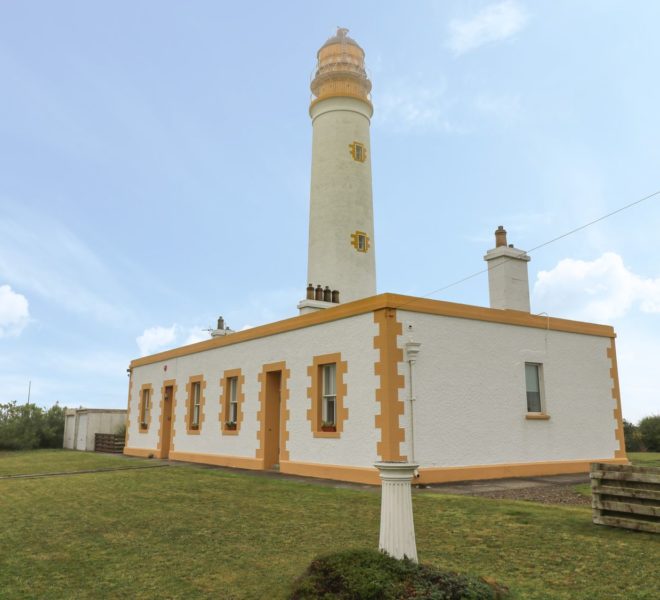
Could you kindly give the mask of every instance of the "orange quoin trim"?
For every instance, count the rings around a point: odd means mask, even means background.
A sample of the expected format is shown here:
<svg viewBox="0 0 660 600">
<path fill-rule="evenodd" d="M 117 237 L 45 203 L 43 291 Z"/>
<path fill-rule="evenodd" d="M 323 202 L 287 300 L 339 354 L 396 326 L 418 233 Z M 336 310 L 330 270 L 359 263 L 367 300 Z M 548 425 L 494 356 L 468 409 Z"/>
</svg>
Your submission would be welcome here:
<svg viewBox="0 0 660 600">
<path fill-rule="evenodd" d="M 152 384 L 143 384 L 140 389 L 138 405 L 138 429 L 140 433 L 144 433 L 148 432 L 152 420 L 153 398 L 153 389 Z M 145 391 L 149 392 L 146 405 L 144 402 Z"/>
<path fill-rule="evenodd" d="M 258 382 L 260 383 L 259 400 L 259 410 L 257 414 L 257 420 L 261 424 L 256 436 L 259 441 L 259 445 L 254 456 L 265 464 L 266 457 L 265 453 L 266 443 L 266 437 L 268 425 L 266 418 L 267 411 L 266 407 L 267 393 L 267 373 L 281 370 L 280 393 L 280 411 L 279 420 L 280 424 L 279 441 L 280 445 L 279 460 L 284 461 L 289 461 L 289 452 L 286 447 L 289 436 L 287 425 L 290 416 L 290 412 L 287 406 L 289 395 L 288 380 L 290 376 L 290 370 L 286 368 L 286 361 L 267 364 L 263 365 L 262 370 L 258 375 Z"/>
<path fill-rule="evenodd" d="M 131 408 L 132 393 L 133 375 L 133 371 L 130 367 L 129 370 L 128 396 L 127 414 L 126 421 L 125 448 L 128 447 L 130 427 Z"/>
<path fill-rule="evenodd" d="M 242 408 L 244 400 L 244 390 L 245 377 L 242 373 L 241 369 L 224 370 L 220 385 L 221 392 L 220 401 L 220 410 L 219 414 L 220 428 L 222 435 L 238 435 L 243 419 L 243 412 Z M 236 395 L 237 409 L 235 429 L 229 429 L 227 425 L 230 414 L 230 379 L 235 377 L 237 382 Z"/>
<path fill-rule="evenodd" d="M 191 376 L 186 386 L 187 399 L 186 404 L 186 429 L 188 434 L 197 435 L 201 432 L 202 426 L 205 419 L 204 409 L 205 401 L 205 394 L 206 382 L 202 374 L 199 375 Z M 193 404 L 194 400 L 193 393 L 194 383 L 199 383 L 200 394 L 199 401 L 199 417 L 196 429 L 193 425 L 194 409 Z"/>
<path fill-rule="evenodd" d="M 380 384 L 376 392 L 376 400 L 380 406 L 380 412 L 375 418 L 375 426 L 381 431 L 380 441 L 377 445 L 377 453 L 382 461 L 403 461 L 407 458 L 400 451 L 400 444 L 405 441 L 405 430 L 400 425 L 399 420 L 405 409 L 404 402 L 399 399 L 399 390 L 404 387 L 404 376 L 398 374 L 398 364 L 403 361 L 403 350 L 397 347 L 397 336 L 402 334 L 402 324 L 396 320 L 396 310 L 386 308 L 374 312 L 374 322 L 378 325 L 379 333 L 374 338 L 374 348 L 379 350 L 379 359 L 374 366 L 374 372 L 380 379 Z"/>
<path fill-rule="evenodd" d="M 314 437 L 322 438 L 339 437 L 343 430 L 343 422 L 348 419 L 348 408 L 344 408 L 344 399 L 347 394 L 347 386 L 344 382 L 344 376 L 347 372 L 347 362 L 341 360 L 341 353 L 313 356 L 313 364 L 307 368 L 307 373 L 311 380 L 311 386 L 307 388 L 307 395 L 310 402 L 310 407 L 307 411 L 307 418 L 311 423 L 311 427 Z M 336 381 L 335 390 L 336 394 L 335 407 L 335 423 L 336 431 L 322 431 L 322 404 L 323 384 L 322 365 L 336 363 Z"/>
<path fill-rule="evenodd" d="M 164 458 L 161 454 L 161 441 L 163 429 L 164 412 L 165 404 L 165 391 L 168 386 L 172 386 L 172 397 L 171 401 L 172 405 L 172 416 L 171 414 L 172 421 L 170 433 L 171 438 L 170 447 L 170 451 L 172 450 L 174 442 L 175 405 L 178 386 L 175 379 L 163 381 L 161 388 L 161 397 L 159 405 L 160 412 L 159 417 L 159 424 L 157 448 L 157 456 L 160 458 Z"/>
<path fill-rule="evenodd" d="M 625 447 L 625 441 L 622 415 L 621 402 L 616 351 L 615 341 L 613 337 L 607 350 L 607 356 L 611 362 L 610 374 L 612 381 L 612 397 L 615 401 L 615 407 L 613 411 L 613 415 L 616 422 L 615 437 L 619 444 L 619 448 L 615 451 L 614 458 L 627 459 Z"/>
<path fill-rule="evenodd" d="M 224 336 L 219 337 L 133 360 L 130 364 L 131 368 L 152 364 L 221 347 L 326 323 L 385 309 L 396 309 L 448 317 L 461 318 L 555 331 L 560 331 L 611 338 L 616 337 L 613 328 L 609 326 L 534 315 L 520 311 L 479 307 L 442 301 L 386 293 L 334 306 L 324 310 L 298 316 Z"/>
</svg>

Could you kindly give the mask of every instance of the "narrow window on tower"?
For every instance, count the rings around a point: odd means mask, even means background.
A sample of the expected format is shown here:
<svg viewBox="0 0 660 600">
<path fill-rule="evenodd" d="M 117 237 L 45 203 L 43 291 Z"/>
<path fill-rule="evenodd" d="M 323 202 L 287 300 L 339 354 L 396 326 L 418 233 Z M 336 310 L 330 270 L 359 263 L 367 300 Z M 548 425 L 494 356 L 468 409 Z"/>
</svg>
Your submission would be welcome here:
<svg viewBox="0 0 660 600">
<path fill-rule="evenodd" d="M 369 250 L 370 244 L 369 237 L 366 232 L 358 230 L 351 234 L 351 245 L 359 252 L 365 253 Z"/>
<path fill-rule="evenodd" d="M 365 146 L 361 143 L 356 141 L 349 145 L 350 150 L 352 157 L 355 161 L 362 162 L 366 161 L 366 156 L 367 154 Z"/>
</svg>

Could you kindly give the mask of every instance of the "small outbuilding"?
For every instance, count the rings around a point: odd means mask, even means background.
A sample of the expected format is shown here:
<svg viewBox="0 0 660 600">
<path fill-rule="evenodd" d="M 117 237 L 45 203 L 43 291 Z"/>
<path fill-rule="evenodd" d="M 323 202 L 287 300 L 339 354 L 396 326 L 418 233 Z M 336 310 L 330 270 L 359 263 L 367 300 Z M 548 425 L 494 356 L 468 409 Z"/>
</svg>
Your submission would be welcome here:
<svg viewBox="0 0 660 600">
<path fill-rule="evenodd" d="M 65 424 L 63 448 L 86 451 L 95 451 L 95 433 L 116 433 L 119 428 L 126 423 L 127 415 L 127 409 L 96 409 L 80 408 L 78 409 L 67 409 L 65 413 Z"/>
</svg>

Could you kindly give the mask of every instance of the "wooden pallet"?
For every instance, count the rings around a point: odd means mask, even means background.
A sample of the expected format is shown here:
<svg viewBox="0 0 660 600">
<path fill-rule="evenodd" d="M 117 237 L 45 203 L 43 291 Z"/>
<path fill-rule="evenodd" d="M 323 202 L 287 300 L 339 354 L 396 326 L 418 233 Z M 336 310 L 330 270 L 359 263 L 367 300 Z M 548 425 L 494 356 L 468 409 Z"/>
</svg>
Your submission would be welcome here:
<svg viewBox="0 0 660 600">
<path fill-rule="evenodd" d="M 660 467 L 638 467 L 630 465 L 613 465 L 602 463 L 592 463 L 590 474 L 592 494 L 593 523 L 655 533 L 660 533 Z"/>
<path fill-rule="evenodd" d="M 109 434 L 95 433 L 95 452 L 118 453 L 123 453 L 125 442 L 125 437 L 122 435 Z"/>
</svg>

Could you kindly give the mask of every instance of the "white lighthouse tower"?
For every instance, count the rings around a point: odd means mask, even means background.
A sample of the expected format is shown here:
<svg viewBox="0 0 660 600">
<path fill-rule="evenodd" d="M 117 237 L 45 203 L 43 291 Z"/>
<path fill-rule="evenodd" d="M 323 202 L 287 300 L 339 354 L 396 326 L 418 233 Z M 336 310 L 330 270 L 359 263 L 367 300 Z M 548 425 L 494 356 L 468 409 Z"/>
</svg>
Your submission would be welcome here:
<svg viewBox="0 0 660 600">
<path fill-rule="evenodd" d="M 369 97 L 371 86 L 364 67 L 364 51 L 354 40 L 347 36 L 348 30 L 339 28 L 336 35 L 330 38 L 317 53 L 317 69 L 310 88 L 314 96 L 309 109 L 313 131 L 308 258 L 308 285 L 306 297 L 298 306 L 302 313 L 374 295 L 376 291 L 372 194 L 370 131 L 370 119 L 374 111 Z"/>
</svg>

